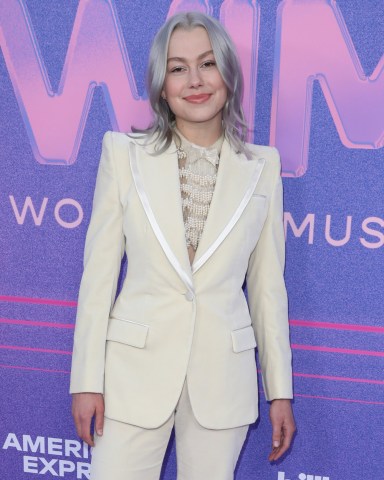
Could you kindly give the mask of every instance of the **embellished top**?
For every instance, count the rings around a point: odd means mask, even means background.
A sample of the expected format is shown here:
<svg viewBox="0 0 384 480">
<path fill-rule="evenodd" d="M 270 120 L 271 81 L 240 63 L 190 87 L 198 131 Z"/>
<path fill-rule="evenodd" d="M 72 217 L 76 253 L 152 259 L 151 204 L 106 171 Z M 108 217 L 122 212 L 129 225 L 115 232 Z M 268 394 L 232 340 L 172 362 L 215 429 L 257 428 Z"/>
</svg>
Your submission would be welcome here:
<svg viewBox="0 0 384 480">
<path fill-rule="evenodd" d="M 216 183 L 217 173 L 219 162 L 219 157 L 224 138 L 223 134 L 211 147 L 201 147 L 190 142 L 181 134 L 179 130 L 175 129 L 177 137 L 176 140 L 182 205 L 183 217 L 185 228 L 185 236 L 191 263 L 200 240 L 208 214 L 209 209 Z"/>
</svg>

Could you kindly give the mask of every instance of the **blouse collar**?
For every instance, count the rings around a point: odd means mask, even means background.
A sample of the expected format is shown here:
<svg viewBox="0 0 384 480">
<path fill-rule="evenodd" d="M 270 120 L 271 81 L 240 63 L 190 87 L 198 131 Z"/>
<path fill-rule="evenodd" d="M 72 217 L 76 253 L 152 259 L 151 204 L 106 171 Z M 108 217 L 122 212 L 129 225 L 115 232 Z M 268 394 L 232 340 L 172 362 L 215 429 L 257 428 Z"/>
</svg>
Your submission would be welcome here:
<svg viewBox="0 0 384 480">
<path fill-rule="evenodd" d="M 200 158 L 204 158 L 214 165 L 217 165 L 219 162 L 219 158 L 224 139 L 224 132 L 210 147 L 203 147 L 193 143 L 188 140 L 181 134 L 180 130 L 175 127 L 174 130 L 176 134 L 180 140 L 176 139 L 176 143 L 178 148 L 184 150 L 187 155 L 189 161 L 192 162 L 197 160 Z M 177 144 L 181 142 L 181 146 Z"/>
</svg>

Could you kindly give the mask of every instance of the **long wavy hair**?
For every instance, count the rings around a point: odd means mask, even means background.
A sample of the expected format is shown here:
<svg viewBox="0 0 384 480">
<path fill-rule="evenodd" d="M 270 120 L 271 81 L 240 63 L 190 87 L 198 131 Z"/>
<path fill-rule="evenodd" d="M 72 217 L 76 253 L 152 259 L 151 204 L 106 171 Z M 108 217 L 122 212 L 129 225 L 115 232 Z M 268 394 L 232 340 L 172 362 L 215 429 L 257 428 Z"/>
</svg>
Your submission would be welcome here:
<svg viewBox="0 0 384 480">
<path fill-rule="evenodd" d="M 207 31 L 213 51 L 217 67 L 227 88 L 227 99 L 222 112 L 222 118 L 224 133 L 227 139 L 233 148 L 249 157 L 249 151 L 246 147 L 245 142 L 248 129 L 246 124 L 242 107 L 243 87 L 243 78 L 241 68 L 233 42 L 226 31 L 220 23 L 212 17 L 196 11 L 177 14 L 168 19 L 156 34 L 150 51 L 147 75 L 147 89 L 154 116 L 152 124 L 146 129 L 132 128 L 133 132 L 145 134 L 148 142 L 155 143 L 155 154 L 161 154 L 170 146 L 173 134 L 172 127 L 174 123 L 175 117 L 168 104 L 161 96 L 166 75 L 168 47 L 171 35 L 175 29 L 191 30 L 197 27 L 203 27 Z"/>
</svg>

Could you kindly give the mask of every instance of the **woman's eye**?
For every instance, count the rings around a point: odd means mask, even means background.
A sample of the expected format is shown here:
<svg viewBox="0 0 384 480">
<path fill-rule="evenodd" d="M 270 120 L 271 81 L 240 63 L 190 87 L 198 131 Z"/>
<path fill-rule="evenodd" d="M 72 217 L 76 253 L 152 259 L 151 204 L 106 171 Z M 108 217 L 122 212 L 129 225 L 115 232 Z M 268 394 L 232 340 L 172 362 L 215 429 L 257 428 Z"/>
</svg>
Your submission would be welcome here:
<svg viewBox="0 0 384 480">
<path fill-rule="evenodd" d="M 184 67 L 180 66 L 175 66 L 177 67 L 172 67 L 170 70 L 171 73 L 180 73 L 184 71 L 185 69 Z"/>
<path fill-rule="evenodd" d="M 209 61 L 205 61 L 202 65 L 203 68 L 209 68 L 215 66 L 216 66 L 216 62 L 213 60 L 207 60 Z"/>
</svg>

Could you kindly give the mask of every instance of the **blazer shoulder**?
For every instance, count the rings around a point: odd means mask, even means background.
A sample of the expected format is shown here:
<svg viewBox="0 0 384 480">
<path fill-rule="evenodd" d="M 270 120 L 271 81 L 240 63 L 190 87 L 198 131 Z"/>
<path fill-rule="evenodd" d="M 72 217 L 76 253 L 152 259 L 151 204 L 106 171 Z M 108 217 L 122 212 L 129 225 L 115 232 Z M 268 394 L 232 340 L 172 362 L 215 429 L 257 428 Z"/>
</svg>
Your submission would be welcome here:
<svg viewBox="0 0 384 480">
<path fill-rule="evenodd" d="M 259 145 L 247 143 L 246 145 L 249 150 L 252 153 L 253 159 L 263 158 L 265 160 L 267 169 L 272 171 L 277 170 L 280 174 L 281 166 L 280 155 L 278 149 L 272 146 Z"/>
<path fill-rule="evenodd" d="M 113 131 L 106 131 L 103 138 L 103 143 L 113 143 L 111 144 L 115 147 L 125 146 L 125 147 L 130 143 L 135 143 L 136 139 L 137 136 L 138 138 L 138 134 L 128 133 Z"/>
<path fill-rule="evenodd" d="M 105 133 L 105 137 L 111 137 L 114 145 L 120 146 L 126 149 L 130 144 L 133 144 L 144 153 L 154 154 L 154 150 L 155 138 L 145 133 L 132 133 L 134 132 L 125 133 L 110 131 Z"/>
<path fill-rule="evenodd" d="M 279 161 L 280 157 L 279 153 L 276 147 L 272 146 L 260 145 L 250 143 L 246 143 L 246 146 L 251 152 L 255 157 L 262 157 L 266 159 L 267 160 L 275 161 Z"/>
<path fill-rule="evenodd" d="M 125 159 L 129 153 L 129 145 L 134 144 L 137 148 L 145 150 L 146 148 L 147 139 L 145 135 L 137 133 L 128 133 L 113 131 L 107 131 L 104 135 L 102 144 L 104 149 L 110 152 L 111 155 L 118 161 L 123 158 Z"/>
</svg>

